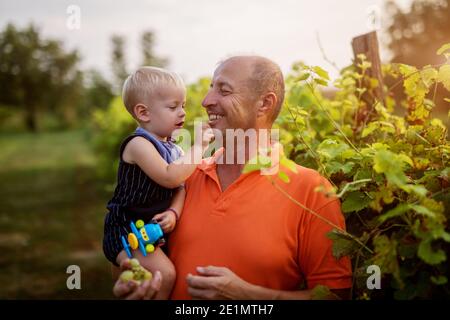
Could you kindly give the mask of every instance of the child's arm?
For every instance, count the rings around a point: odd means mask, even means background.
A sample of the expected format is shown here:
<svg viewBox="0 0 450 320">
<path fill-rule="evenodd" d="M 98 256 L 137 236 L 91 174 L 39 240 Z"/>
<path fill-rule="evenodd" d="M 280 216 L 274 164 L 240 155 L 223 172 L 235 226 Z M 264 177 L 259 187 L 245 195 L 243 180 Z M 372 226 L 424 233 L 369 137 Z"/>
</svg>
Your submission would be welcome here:
<svg viewBox="0 0 450 320">
<path fill-rule="evenodd" d="M 123 160 L 129 163 L 136 164 L 153 180 L 160 185 L 167 188 L 176 188 L 190 176 L 194 171 L 197 165 L 193 159 L 201 159 L 203 154 L 206 150 L 211 140 L 214 136 L 212 132 L 204 131 L 202 137 L 198 139 L 190 149 L 180 158 L 173 163 L 169 164 L 162 158 L 152 143 L 142 137 L 137 137 L 128 142 L 123 153 Z"/>
<path fill-rule="evenodd" d="M 169 209 L 161 213 L 155 215 L 152 219 L 156 220 L 161 227 L 164 233 L 170 233 L 174 228 L 177 222 L 181 215 L 184 204 L 186 193 L 184 186 L 180 186 L 175 193 L 170 208 L 177 212 L 176 213 Z"/>
<path fill-rule="evenodd" d="M 176 220 L 179 220 L 180 217 L 184 206 L 185 196 L 186 198 L 186 191 L 184 186 L 180 186 L 173 197 L 172 202 L 170 208 L 174 209 L 175 210 L 177 215 Z"/>
</svg>

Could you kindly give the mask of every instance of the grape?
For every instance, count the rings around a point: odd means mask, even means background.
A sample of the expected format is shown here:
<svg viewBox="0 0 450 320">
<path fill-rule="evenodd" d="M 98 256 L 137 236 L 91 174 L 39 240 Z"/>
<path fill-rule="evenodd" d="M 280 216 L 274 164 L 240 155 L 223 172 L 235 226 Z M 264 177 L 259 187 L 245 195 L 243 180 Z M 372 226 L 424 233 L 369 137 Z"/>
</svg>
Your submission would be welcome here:
<svg viewBox="0 0 450 320">
<path fill-rule="evenodd" d="M 152 278 L 152 273 L 148 271 L 146 271 L 144 275 L 144 280 L 151 280 Z"/>
<path fill-rule="evenodd" d="M 147 270 L 143 267 L 142 267 L 137 259 L 132 259 L 130 260 L 131 270 L 129 270 L 123 271 L 121 275 L 120 274 L 120 279 L 124 282 L 133 281 L 137 282 L 139 284 L 146 280 L 151 280 L 152 278 L 152 273 Z"/>
<path fill-rule="evenodd" d="M 130 263 L 132 267 L 139 267 L 140 265 L 139 260 L 135 258 L 134 258 L 130 260 Z"/>
<path fill-rule="evenodd" d="M 126 270 L 121 273 L 120 278 L 123 282 L 127 282 L 133 279 L 134 277 L 134 276 L 133 272 L 129 270 Z"/>
</svg>

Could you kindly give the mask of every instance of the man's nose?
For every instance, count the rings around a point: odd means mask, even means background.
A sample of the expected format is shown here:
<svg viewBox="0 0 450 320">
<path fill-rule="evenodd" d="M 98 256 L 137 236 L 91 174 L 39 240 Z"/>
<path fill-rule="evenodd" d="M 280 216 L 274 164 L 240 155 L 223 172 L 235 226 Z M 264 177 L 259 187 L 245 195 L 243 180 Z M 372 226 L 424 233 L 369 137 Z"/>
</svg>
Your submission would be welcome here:
<svg viewBox="0 0 450 320">
<path fill-rule="evenodd" d="M 214 105 L 216 103 L 215 100 L 216 100 L 215 97 L 214 92 L 213 94 L 212 90 L 209 90 L 206 95 L 202 102 L 202 106 L 206 108 L 207 108 Z"/>
</svg>

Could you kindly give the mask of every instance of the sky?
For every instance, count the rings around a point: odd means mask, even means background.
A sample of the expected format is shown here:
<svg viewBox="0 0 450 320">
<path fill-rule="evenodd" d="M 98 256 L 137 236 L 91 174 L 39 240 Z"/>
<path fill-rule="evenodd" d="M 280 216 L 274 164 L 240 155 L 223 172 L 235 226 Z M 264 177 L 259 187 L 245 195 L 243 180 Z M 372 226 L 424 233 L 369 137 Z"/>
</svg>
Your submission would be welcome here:
<svg viewBox="0 0 450 320">
<path fill-rule="evenodd" d="M 110 38 L 113 33 L 127 37 L 126 54 L 128 71 L 132 71 L 140 65 L 140 34 L 146 30 L 153 31 L 156 36 L 155 52 L 169 59 L 169 69 L 178 73 L 189 83 L 203 76 L 211 76 L 218 62 L 233 54 L 258 54 L 272 59 L 280 65 L 285 74 L 296 60 L 312 65 L 319 65 L 330 71 L 332 77 L 337 77 L 337 71 L 326 61 L 318 43 L 318 38 L 327 57 L 341 68 L 351 63 L 352 56 L 351 40 L 354 36 L 383 28 L 386 24 L 383 8 L 384 0 L 226 0 L 192 0 L 188 1 L 160 0 L 105 1 L 49 0 L 29 1 L 19 0 L 0 0 L 0 29 L 10 22 L 22 28 L 32 22 L 39 27 L 44 36 L 62 40 L 67 49 L 78 49 L 82 57 L 81 69 L 95 68 L 110 78 L 111 49 Z M 67 12 L 71 4 L 79 9 L 79 20 L 75 20 L 75 11 Z M 407 8 L 411 0 L 398 0 L 400 7 Z M 68 23 L 79 21 L 79 28 L 69 28 Z M 382 61 L 388 59 L 388 51 L 381 50 Z"/>
</svg>

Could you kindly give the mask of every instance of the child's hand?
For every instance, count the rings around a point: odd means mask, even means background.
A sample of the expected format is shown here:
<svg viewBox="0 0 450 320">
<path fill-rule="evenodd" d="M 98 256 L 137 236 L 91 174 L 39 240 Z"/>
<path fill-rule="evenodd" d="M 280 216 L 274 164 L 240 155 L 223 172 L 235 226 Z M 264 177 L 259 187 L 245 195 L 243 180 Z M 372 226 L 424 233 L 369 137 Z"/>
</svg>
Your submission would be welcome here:
<svg viewBox="0 0 450 320">
<path fill-rule="evenodd" d="M 214 135 L 213 131 L 209 125 L 207 123 L 203 123 L 202 126 L 201 136 L 196 139 L 196 144 L 202 146 L 202 149 L 206 149 L 209 145 L 210 142 L 214 139 Z"/>
<path fill-rule="evenodd" d="M 176 220 L 177 220 L 174 212 L 170 210 L 168 210 L 161 213 L 155 215 L 153 218 L 160 226 L 164 233 L 170 233 L 174 228 L 176 224 Z"/>
</svg>

